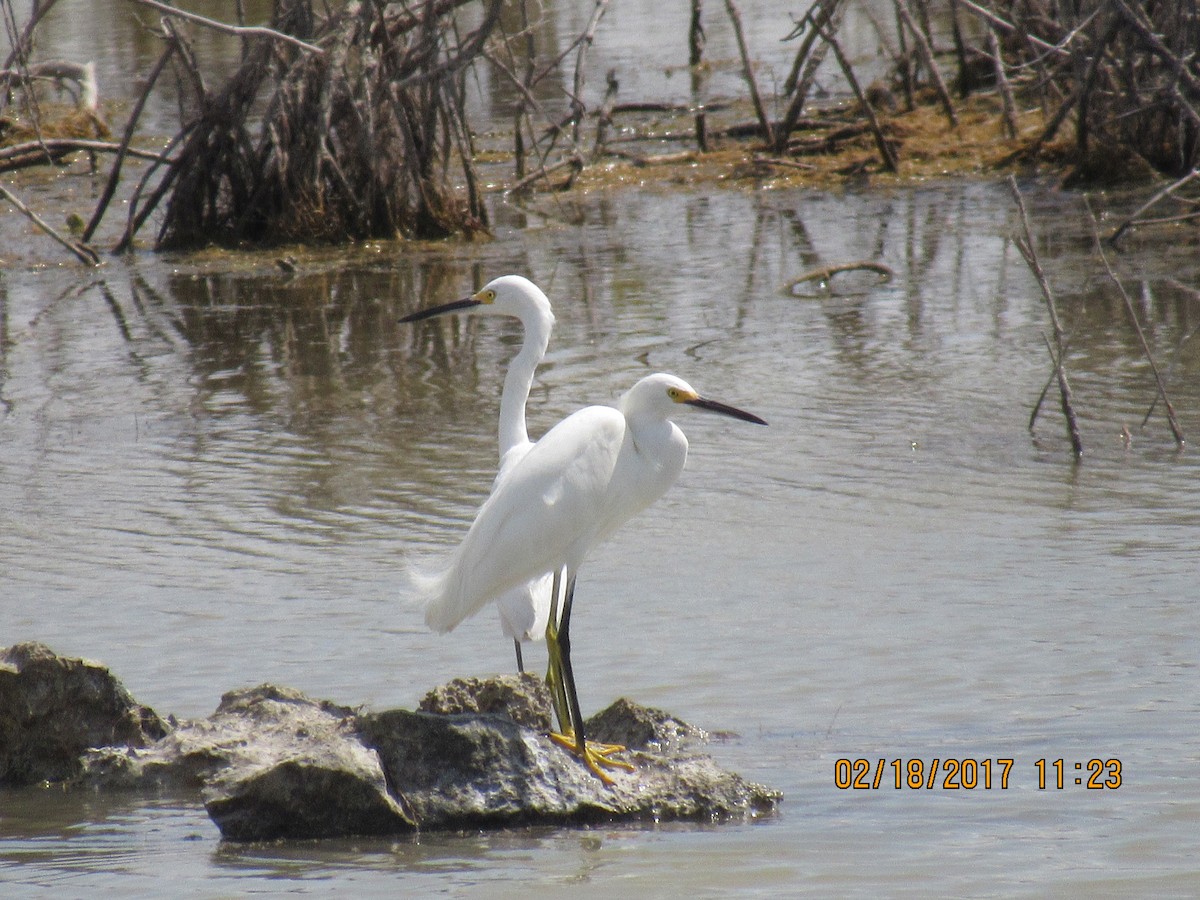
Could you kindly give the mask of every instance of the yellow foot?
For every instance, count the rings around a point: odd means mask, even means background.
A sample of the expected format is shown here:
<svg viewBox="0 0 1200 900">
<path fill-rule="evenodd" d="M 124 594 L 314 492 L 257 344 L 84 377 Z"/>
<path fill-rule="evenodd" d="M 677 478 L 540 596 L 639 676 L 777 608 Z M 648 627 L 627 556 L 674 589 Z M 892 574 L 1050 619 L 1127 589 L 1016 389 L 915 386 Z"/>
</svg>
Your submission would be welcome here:
<svg viewBox="0 0 1200 900">
<path fill-rule="evenodd" d="M 548 735 L 552 741 L 579 757 L 593 774 L 607 785 L 613 785 L 614 781 L 601 767 L 620 769 L 631 772 L 636 771 L 636 767 L 627 762 L 609 758 L 614 754 L 625 751 L 625 746 L 587 741 L 584 746 L 580 747 L 573 734 L 562 734 L 553 732 Z"/>
</svg>

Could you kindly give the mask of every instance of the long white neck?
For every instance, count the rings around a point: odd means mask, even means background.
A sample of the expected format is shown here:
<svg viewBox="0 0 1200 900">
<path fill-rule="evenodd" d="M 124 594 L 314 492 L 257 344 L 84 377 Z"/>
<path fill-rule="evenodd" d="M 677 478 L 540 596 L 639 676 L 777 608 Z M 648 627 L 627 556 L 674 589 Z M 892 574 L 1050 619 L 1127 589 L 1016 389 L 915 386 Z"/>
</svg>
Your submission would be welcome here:
<svg viewBox="0 0 1200 900">
<path fill-rule="evenodd" d="M 524 340 L 520 351 L 510 364 L 506 375 L 500 408 L 499 435 L 499 455 L 501 459 L 514 447 L 529 442 L 526 420 L 526 405 L 536 368 L 546 353 L 554 317 L 523 317 Z"/>
</svg>

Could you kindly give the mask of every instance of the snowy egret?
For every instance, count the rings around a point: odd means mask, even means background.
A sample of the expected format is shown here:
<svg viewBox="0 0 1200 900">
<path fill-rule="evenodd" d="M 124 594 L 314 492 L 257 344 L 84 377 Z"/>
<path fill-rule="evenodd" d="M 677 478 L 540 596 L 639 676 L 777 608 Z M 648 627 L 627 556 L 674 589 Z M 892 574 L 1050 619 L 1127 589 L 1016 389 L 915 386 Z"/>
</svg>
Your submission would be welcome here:
<svg viewBox="0 0 1200 900">
<path fill-rule="evenodd" d="M 400 319 L 400 323 L 409 323 L 452 313 L 517 317 L 523 327 L 523 342 L 520 350 L 509 365 L 501 398 L 498 435 L 499 453 L 497 483 L 507 468 L 524 456 L 533 445 L 529 438 L 526 423 L 526 406 L 536 368 L 545 355 L 554 321 L 549 299 L 533 282 L 519 275 L 505 275 L 494 279 L 470 297 L 417 311 Z M 552 575 L 546 574 L 506 592 L 496 600 L 503 633 L 513 639 L 519 672 L 524 670 L 521 642 L 542 639 L 550 611 Z"/>
<path fill-rule="evenodd" d="M 560 678 L 570 723 L 555 740 L 579 756 L 592 772 L 606 782 L 612 782 L 601 766 L 632 768 L 607 757 L 620 748 L 587 744 L 570 657 L 569 629 L 577 572 L 590 549 L 656 500 L 677 480 L 686 460 L 688 441 L 669 417 L 691 406 L 765 426 L 760 417 L 702 397 L 682 379 L 662 373 L 644 377 L 621 397 L 616 407 L 592 406 L 577 411 L 556 425 L 499 479 L 443 573 L 426 581 L 426 623 L 435 631 L 446 632 L 504 592 L 545 572 L 555 573 L 547 635 L 552 674 Z M 559 584 L 563 590 L 561 613 L 556 616 Z"/>
</svg>

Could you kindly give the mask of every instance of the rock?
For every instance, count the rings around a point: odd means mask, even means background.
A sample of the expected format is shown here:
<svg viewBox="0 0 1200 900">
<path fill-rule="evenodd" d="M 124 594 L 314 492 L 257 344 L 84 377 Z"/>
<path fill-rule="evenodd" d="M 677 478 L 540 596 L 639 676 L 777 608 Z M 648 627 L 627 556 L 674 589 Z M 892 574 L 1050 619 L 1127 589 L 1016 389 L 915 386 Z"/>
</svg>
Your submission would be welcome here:
<svg viewBox="0 0 1200 900">
<path fill-rule="evenodd" d="M 221 717 L 253 726 L 249 750 L 210 780 L 206 792 L 206 809 L 226 839 L 241 841 L 252 840 L 386 834 L 413 831 L 417 824 L 390 793 L 378 756 L 357 740 L 352 710 L 325 702 L 313 701 L 296 692 L 267 686 L 225 695 L 214 719 Z"/>
<path fill-rule="evenodd" d="M 104 747 L 86 752 L 79 777 L 93 787 L 139 789 L 187 788 L 200 789 L 225 771 L 256 767 L 304 749 L 302 735 L 308 732 L 319 734 L 353 714 L 353 710 L 311 700 L 293 689 L 266 685 L 226 693 L 214 714 L 205 720 L 181 720 L 170 734 L 150 747 Z"/>
<path fill-rule="evenodd" d="M 271 685 L 229 692 L 208 719 L 178 722 L 170 732 L 156 715 L 135 703 L 113 677 L 96 664 L 60 658 L 41 645 L 21 645 L 0 653 L 0 760 L 11 783 L 63 778 L 98 789 L 203 791 L 205 807 L 225 838 L 235 841 L 401 833 L 422 829 L 463 829 L 589 822 L 746 819 L 774 812 L 782 794 L 720 769 L 703 750 L 706 733 L 666 714 L 622 699 L 587 723 L 590 738 L 629 747 L 621 756 L 636 767 L 635 772 L 613 771 L 614 785 L 604 785 L 570 753 L 547 738 L 551 704 L 543 682 L 532 675 L 457 680 L 428 694 L 420 710 L 364 713 Z"/>
<path fill-rule="evenodd" d="M 550 692 L 544 680 L 530 673 L 516 675 L 502 675 L 484 679 L 476 678 L 455 679 L 428 692 L 419 704 L 419 710 L 444 715 L 463 713 L 502 713 L 518 724 L 537 731 L 549 731 L 552 727 L 552 712 Z"/>
<path fill-rule="evenodd" d="M 585 722 L 585 734 L 591 739 L 602 742 L 620 744 L 632 749 L 659 749 L 679 748 L 707 741 L 709 736 L 702 730 L 679 720 L 664 711 L 641 706 L 623 698 L 616 701 L 606 709 Z"/>
<path fill-rule="evenodd" d="M 389 793 L 378 757 L 356 739 L 353 709 L 313 700 L 294 690 L 270 684 L 226 693 L 214 714 L 209 719 L 181 722 L 172 734 L 148 749 L 110 748 L 90 752 L 85 759 L 81 778 L 94 786 L 161 789 L 165 787 L 204 788 L 206 810 L 227 840 L 242 840 L 394 833 L 413 830 L 416 824 Z"/>
<path fill-rule="evenodd" d="M 75 778 L 81 771 L 81 757 L 88 748 L 111 746 L 143 747 L 165 736 L 170 727 L 152 710 L 137 703 L 117 679 L 100 664 L 82 659 L 62 657 L 40 643 L 22 643 L 0 650 L 0 785 L 22 785 Z"/>
<path fill-rule="evenodd" d="M 619 812 L 604 795 L 604 786 L 581 765 L 541 733 L 525 729 L 503 715 L 445 715 L 395 710 L 360 717 L 358 724 L 361 739 L 378 752 L 393 790 L 402 795 L 422 829 L 470 829 L 611 819 Z"/>
<path fill-rule="evenodd" d="M 590 822 L 747 819 L 774 811 L 782 794 L 720 769 L 709 756 L 697 752 L 631 750 L 622 756 L 637 767 L 635 773 L 613 771 L 614 785 L 604 785 L 571 754 L 552 742 L 542 733 L 523 728 L 502 715 L 443 715 L 397 710 L 359 717 L 358 725 L 363 742 L 379 751 L 392 790 L 402 795 L 422 829 L 453 829 Z M 677 740 L 677 721 L 666 715 L 663 729 L 652 734 L 645 746 L 665 746 Z M 628 701 L 620 701 L 625 710 L 600 716 L 615 719 L 636 708 L 638 720 L 648 721 L 658 717 Z"/>
</svg>

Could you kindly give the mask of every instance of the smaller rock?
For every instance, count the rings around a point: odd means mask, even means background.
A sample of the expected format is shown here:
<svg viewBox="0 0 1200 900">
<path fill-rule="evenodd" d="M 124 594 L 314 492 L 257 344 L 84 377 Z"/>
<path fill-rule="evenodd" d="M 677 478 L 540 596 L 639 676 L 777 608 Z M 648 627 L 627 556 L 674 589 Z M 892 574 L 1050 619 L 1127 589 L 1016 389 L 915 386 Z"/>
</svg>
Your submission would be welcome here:
<svg viewBox="0 0 1200 900">
<path fill-rule="evenodd" d="M 585 733 L 589 740 L 622 745 L 630 749 L 652 749 L 661 751 L 706 742 L 709 736 L 705 731 L 675 718 L 663 710 L 642 706 L 621 697 L 604 710 L 585 722 Z"/>
<path fill-rule="evenodd" d="M 110 670 L 89 660 L 60 656 L 44 645 L 32 642 L 19 644 L 0 650 L 0 784 L 13 786 L 73 779 L 81 773 L 81 757 L 88 748 L 115 746 L 126 748 L 144 747 L 168 734 L 169 726 L 153 710 L 137 703 Z"/>
<path fill-rule="evenodd" d="M 224 693 L 216 711 L 208 719 L 182 720 L 168 736 L 149 747 L 104 747 L 88 751 L 82 762 L 80 778 L 94 787 L 116 787 L 128 789 L 201 788 L 223 772 L 246 769 L 303 752 L 354 715 L 354 710 L 325 701 L 313 700 L 291 688 L 267 684 Z"/>
<path fill-rule="evenodd" d="M 225 694 L 216 712 L 206 723 L 221 729 L 219 742 L 213 743 L 213 755 L 224 756 L 224 764 L 206 779 L 205 807 L 225 838 L 234 841 L 388 834 L 415 830 L 415 821 L 390 794 L 378 756 L 360 743 L 354 729 L 354 710 L 325 701 L 315 701 L 292 689 L 266 685 Z"/>
<path fill-rule="evenodd" d="M 451 715 L 463 713 L 492 713 L 505 715 L 521 726 L 537 731 L 548 731 L 553 727 L 551 699 L 550 693 L 543 679 L 530 673 L 516 675 L 501 675 L 488 678 L 458 678 L 429 691 L 419 703 L 419 710 L 440 715 Z"/>
<path fill-rule="evenodd" d="M 358 716 L 361 741 L 378 751 L 394 795 L 403 796 L 421 829 L 453 829 L 628 821 L 714 821 L 752 818 L 774 812 L 783 795 L 719 768 L 711 757 L 690 748 L 703 740 L 703 732 L 664 713 L 622 699 L 587 723 L 590 739 L 623 744 L 630 750 L 618 756 L 636 766 L 634 773 L 614 770 L 612 786 L 599 781 L 573 754 L 552 742 L 541 728 L 536 731 L 518 725 L 506 715 L 462 712 L 446 715 L 396 710 Z M 486 678 L 461 681 L 450 694 L 468 693 L 458 704 L 470 709 L 470 694 L 493 694 Z"/>
<path fill-rule="evenodd" d="M 336 746 L 326 745 L 319 754 L 292 756 L 248 772 L 240 771 L 219 778 L 210 786 L 205 807 L 225 839 L 236 841 L 394 834 L 415 831 L 415 822 L 389 794 L 376 757 L 363 748 L 342 740 Z"/>
</svg>

